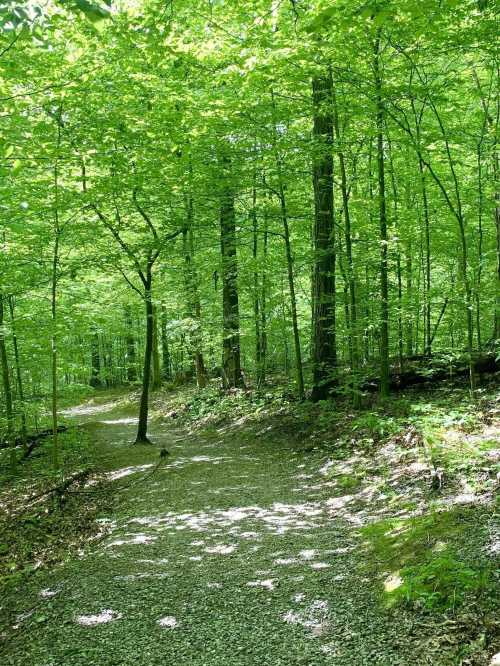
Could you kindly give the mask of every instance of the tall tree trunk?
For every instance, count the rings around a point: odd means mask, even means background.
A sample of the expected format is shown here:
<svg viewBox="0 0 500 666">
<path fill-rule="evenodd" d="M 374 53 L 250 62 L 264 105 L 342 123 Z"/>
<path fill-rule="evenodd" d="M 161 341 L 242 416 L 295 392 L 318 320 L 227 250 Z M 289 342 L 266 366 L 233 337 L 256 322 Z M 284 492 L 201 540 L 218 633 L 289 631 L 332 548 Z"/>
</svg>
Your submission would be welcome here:
<svg viewBox="0 0 500 666">
<path fill-rule="evenodd" d="M 354 407 L 360 407 L 360 394 L 358 389 L 359 377 L 359 350 L 356 289 L 352 242 L 351 219 L 349 201 L 349 193 L 344 152 L 342 146 L 342 138 L 340 134 L 340 125 L 335 86 L 332 89 L 333 113 L 333 120 L 335 133 L 336 147 L 340 169 L 342 198 L 344 222 L 345 250 L 347 262 L 346 272 L 349 304 L 349 329 L 351 373 L 351 382 Z"/>
<path fill-rule="evenodd" d="M 27 433 L 26 420 L 25 401 L 23 381 L 18 343 L 14 312 L 15 308 L 14 299 L 12 296 L 8 296 L 8 301 L 10 316 L 15 365 L 17 387 L 19 399 L 21 406 L 21 435 L 23 443 L 23 446 L 26 446 L 26 439 Z"/>
<path fill-rule="evenodd" d="M 170 382 L 172 379 L 172 361 L 169 346 L 167 327 L 167 315 L 165 306 L 162 302 L 161 309 L 161 324 L 162 358 L 162 375 L 164 380 Z"/>
<path fill-rule="evenodd" d="M 380 295 L 381 299 L 380 322 L 380 392 L 382 397 L 387 397 L 389 393 L 389 329 L 388 276 L 388 242 L 385 182 L 384 133 L 385 116 L 382 92 L 382 79 L 380 65 L 381 30 L 378 28 L 374 46 L 373 66 L 375 83 L 376 104 L 377 154 L 378 188 L 379 220 L 380 230 Z"/>
<path fill-rule="evenodd" d="M 261 316 L 260 312 L 261 306 L 260 300 L 261 294 L 260 292 L 258 264 L 258 232 L 257 225 L 258 223 L 256 205 L 257 201 L 256 176 L 255 171 L 252 190 L 252 208 L 250 214 L 252 225 L 252 248 L 253 270 L 253 310 L 254 320 L 255 342 L 256 381 L 258 387 L 259 386 L 261 374 L 262 362 L 262 343 Z"/>
<path fill-rule="evenodd" d="M 244 387 L 244 382 L 241 368 L 240 351 L 239 303 L 237 279 L 238 275 L 237 262 L 236 235 L 234 196 L 230 182 L 231 174 L 231 165 L 229 157 L 223 157 L 222 162 L 224 183 L 221 197 L 220 218 L 220 231 L 222 270 L 223 305 L 223 383 L 225 388 Z"/>
<path fill-rule="evenodd" d="M 52 260 L 51 285 L 51 398 L 51 408 L 53 441 L 52 458 L 53 468 L 55 472 L 59 467 L 58 415 L 58 400 L 57 377 L 58 351 L 57 346 L 58 342 L 57 333 L 57 292 L 59 257 L 59 250 L 61 230 L 59 219 L 59 152 L 61 144 L 61 123 L 59 120 L 57 130 L 57 151 L 53 174 L 54 180 L 54 217 L 53 224 L 54 240 Z M 62 114 L 61 109 L 58 114 Z"/>
<path fill-rule="evenodd" d="M 302 357 L 299 327 L 298 322 L 294 272 L 294 265 L 290 234 L 282 161 L 278 145 L 278 135 L 276 129 L 276 118 L 273 122 L 275 143 L 274 148 L 278 185 L 278 196 L 280 204 L 280 208 L 285 246 L 285 251 L 290 302 L 295 358 L 297 386 L 297 392 L 300 400 L 305 398 Z M 271 91 L 273 110 L 274 115 L 276 110 L 274 91 Z"/>
<path fill-rule="evenodd" d="M 335 381 L 335 371 L 337 360 L 335 330 L 335 264 L 333 192 L 333 159 L 332 155 L 333 127 L 330 105 L 332 100 L 332 77 L 330 72 L 324 76 L 314 77 L 312 84 L 314 110 L 313 129 L 314 144 L 313 149 L 314 225 L 313 234 L 314 259 L 313 272 L 313 310 L 312 317 L 313 337 L 312 341 L 313 385 L 311 397 L 313 401 L 326 399 Z"/>
<path fill-rule="evenodd" d="M 267 366 L 267 279 L 268 243 L 268 213 L 266 208 L 264 215 L 263 248 L 262 283 L 261 284 L 261 298 L 260 309 L 261 323 L 260 327 L 261 335 L 261 365 L 259 370 L 258 383 L 258 387 L 265 383 Z"/>
<path fill-rule="evenodd" d="M 13 402 L 7 353 L 4 328 L 4 296 L 0 293 L 0 361 L 2 372 L 3 389 L 5 400 L 5 408 L 7 424 L 7 437 L 10 447 L 10 465 L 12 473 L 14 474 L 17 462 L 15 446 Z"/>
<path fill-rule="evenodd" d="M 153 305 L 153 332 L 152 355 L 152 381 L 151 383 L 152 389 L 156 390 L 161 387 L 161 379 L 160 358 L 159 349 L 158 332 L 157 309 L 155 305 Z"/>
<path fill-rule="evenodd" d="M 187 316 L 190 320 L 189 331 L 189 345 L 191 348 L 196 374 L 197 385 L 200 389 L 205 387 L 207 383 L 207 376 L 202 348 L 201 315 L 201 306 L 198 288 L 197 273 L 194 264 L 194 249 L 193 226 L 194 218 L 193 201 L 190 193 L 186 198 L 186 225 L 183 231 L 184 277 L 187 307 L 186 312 Z"/>
<path fill-rule="evenodd" d="M 146 335 L 142 383 L 142 389 L 140 403 L 138 429 L 135 444 L 149 444 L 150 442 L 147 436 L 149 403 L 149 392 L 151 377 L 151 366 L 153 346 L 153 339 L 154 317 L 152 298 L 152 269 L 148 262 L 144 284 L 144 297 L 146 320 Z"/>
<path fill-rule="evenodd" d="M 99 336 L 98 331 L 94 329 L 91 334 L 91 369 L 90 386 L 97 388 L 102 386 L 101 376 L 100 351 Z"/>
<path fill-rule="evenodd" d="M 124 312 L 124 316 L 126 331 L 126 367 L 127 381 L 132 383 L 137 381 L 136 352 L 136 348 L 133 327 L 133 322 L 131 309 L 129 305 L 125 305 Z"/>
</svg>

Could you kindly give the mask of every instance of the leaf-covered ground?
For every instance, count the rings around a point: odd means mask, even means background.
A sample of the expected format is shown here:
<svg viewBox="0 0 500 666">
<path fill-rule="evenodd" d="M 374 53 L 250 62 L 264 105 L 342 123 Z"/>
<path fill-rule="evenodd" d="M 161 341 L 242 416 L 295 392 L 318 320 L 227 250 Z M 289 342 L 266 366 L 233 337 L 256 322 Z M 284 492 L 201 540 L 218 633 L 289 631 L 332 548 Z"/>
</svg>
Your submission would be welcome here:
<svg viewBox="0 0 500 666">
<path fill-rule="evenodd" d="M 12 589 L 1 607 L 9 606 L 8 625 L 3 632 L 2 663 L 35 666 L 87 666 L 184 664 L 193 666 L 280 665 L 384 666 L 488 664 L 499 650 L 495 608 L 494 554 L 498 547 L 492 505 L 496 482 L 491 462 L 499 448 L 495 407 L 481 424 L 463 428 L 461 412 L 444 426 L 433 422 L 432 436 L 406 413 L 404 429 L 397 418 L 382 420 L 365 415 L 347 428 L 309 413 L 309 426 L 303 428 L 304 414 L 295 422 L 297 409 L 263 406 L 213 421 L 200 430 L 179 422 L 180 404 L 155 407 L 168 418 L 154 421 L 151 431 L 155 444 L 169 448 L 170 458 L 154 472 L 159 459 L 157 447 L 131 447 L 135 424 L 127 403 L 110 400 L 86 404 L 67 413 L 70 421 L 81 423 L 101 449 L 116 498 L 112 514 L 101 517 L 105 535 L 62 565 L 31 575 L 22 591 Z M 455 433 L 452 462 L 442 427 Z M 459 450 L 467 449 L 465 477 Z M 414 417 L 427 413 L 422 399 Z M 408 600 L 392 596 L 401 587 Z M 433 575 L 439 582 L 427 589 Z M 440 411 L 436 402 L 432 418 Z M 450 593 L 457 597 L 450 607 Z"/>
</svg>

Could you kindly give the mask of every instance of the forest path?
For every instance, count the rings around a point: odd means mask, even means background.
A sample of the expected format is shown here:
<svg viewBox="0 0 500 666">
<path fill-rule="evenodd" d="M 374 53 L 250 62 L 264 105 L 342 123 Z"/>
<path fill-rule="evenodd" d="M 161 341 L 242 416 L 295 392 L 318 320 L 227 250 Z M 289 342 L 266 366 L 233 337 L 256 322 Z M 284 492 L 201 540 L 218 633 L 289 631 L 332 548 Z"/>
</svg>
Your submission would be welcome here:
<svg viewBox="0 0 500 666">
<path fill-rule="evenodd" d="M 167 464 L 146 480 L 139 481 L 158 461 L 158 448 L 130 446 L 135 433 L 135 418 L 111 401 L 100 405 L 86 405 L 66 413 L 71 419 L 84 424 L 110 454 L 110 471 L 117 484 L 133 484 L 121 494 L 110 520 L 110 534 L 69 562 L 33 577 L 26 592 L 26 611 L 36 604 L 35 612 L 17 620 L 29 623 L 29 635 L 24 643 L 18 642 L 6 663 L 35 666 L 188 665 L 195 666 L 274 665 L 401 665 L 433 663 L 421 652 L 409 618 L 402 613 L 395 624 L 381 609 L 375 588 L 363 570 L 363 553 L 357 532 L 349 522 L 336 516 L 337 499 L 332 499 L 320 471 L 320 454 L 297 453 L 282 444 L 272 447 L 256 440 L 221 438 L 217 432 L 193 437 L 154 423 L 150 433 L 156 445 L 166 446 L 172 452 Z"/>
</svg>

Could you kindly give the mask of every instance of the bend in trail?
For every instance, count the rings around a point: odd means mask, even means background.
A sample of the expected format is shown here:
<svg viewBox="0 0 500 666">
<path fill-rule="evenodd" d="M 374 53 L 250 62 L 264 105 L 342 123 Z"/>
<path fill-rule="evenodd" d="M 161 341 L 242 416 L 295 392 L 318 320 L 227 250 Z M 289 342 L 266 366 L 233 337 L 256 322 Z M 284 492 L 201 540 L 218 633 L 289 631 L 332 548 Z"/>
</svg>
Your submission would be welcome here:
<svg viewBox="0 0 500 666">
<path fill-rule="evenodd" d="M 276 448 L 257 440 L 191 435 L 153 424 L 151 435 L 155 443 L 171 450 L 169 462 L 144 483 L 134 484 L 121 495 L 114 514 L 108 517 L 109 534 L 70 562 L 32 578 L 26 604 L 37 597 L 36 621 L 30 620 L 30 606 L 17 621 L 27 623 L 27 641 L 15 643 L 5 663 L 47 666 L 180 664 L 218 666 L 245 664 L 296 664 L 395 665 L 436 663 L 427 660 L 419 632 L 413 633 L 411 615 L 400 614 L 396 624 L 381 609 L 375 585 L 367 578 L 354 515 L 339 512 L 343 498 L 332 498 L 318 471 L 320 461 L 316 455 L 301 456 L 280 444 Z M 147 472 L 157 462 L 158 449 L 130 446 L 135 434 L 135 420 L 112 403 L 76 408 L 67 414 L 87 428 L 117 461 L 130 458 L 134 463 L 111 470 L 112 478 L 125 482 Z"/>
</svg>

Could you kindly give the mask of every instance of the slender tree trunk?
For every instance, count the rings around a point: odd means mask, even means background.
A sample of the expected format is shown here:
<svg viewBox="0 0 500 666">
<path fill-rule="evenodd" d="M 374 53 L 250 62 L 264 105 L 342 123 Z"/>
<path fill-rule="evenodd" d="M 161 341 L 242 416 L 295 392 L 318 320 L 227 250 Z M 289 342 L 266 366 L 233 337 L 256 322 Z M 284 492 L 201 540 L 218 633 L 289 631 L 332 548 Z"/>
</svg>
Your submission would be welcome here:
<svg viewBox="0 0 500 666">
<path fill-rule="evenodd" d="M 376 103 L 377 151 L 378 185 L 379 220 L 380 228 L 380 294 L 381 300 L 380 323 L 380 392 L 382 397 L 387 397 L 389 393 L 389 329 L 388 276 L 388 246 L 385 179 L 384 134 L 385 114 L 382 93 L 382 80 L 380 66 L 380 52 L 381 30 L 378 29 L 374 47 L 374 54 L 373 65 L 375 81 Z"/>
<path fill-rule="evenodd" d="M 327 398 L 334 383 L 337 360 L 335 332 L 335 262 L 333 192 L 333 160 L 332 156 L 333 126 L 331 111 L 328 107 L 332 101 L 332 77 L 330 71 L 327 75 L 314 78 L 312 84 L 314 110 L 313 129 L 313 171 L 314 205 L 315 211 L 313 237 L 314 254 L 313 277 L 313 311 L 312 316 L 313 326 L 312 354 L 313 366 L 313 388 L 311 397 L 313 401 L 322 400 Z"/>
<path fill-rule="evenodd" d="M 237 259 L 234 196 L 230 182 L 230 159 L 224 156 L 223 163 L 225 181 L 221 198 L 220 221 L 221 254 L 222 262 L 223 304 L 223 383 L 225 388 L 244 387 L 244 382 L 241 368 L 240 351 L 239 302 L 237 280 Z"/>
<path fill-rule="evenodd" d="M 102 386 L 101 376 L 100 351 L 99 336 L 98 331 L 94 329 L 91 334 L 91 369 L 90 386 L 97 388 Z"/>
<path fill-rule="evenodd" d="M 51 285 L 51 323 L 52 327 L 51 336 L 51 408 L 53 440 L 52 461 L 54 472 L 59 468 L 58 416 L 58 400 L 57 377 L 58 351 L 57 346 L 58 342 L 57 333 L 57 292 L 59 257 L 59 250 L 61 230 L 59 219 L 59 151 L 61 143 L 61 124 L 59 121 L 57 129 L 57 154 L 54 166 L 54 219 L 53 223 L 54 239 L 52 262 Z"/>
<path fill-rule="evenodd" d="M 186 225 L 183 231 L 184 278 L 186 293 L 187 311 L 187 315 L 190 320 L 189 340 L 195 367 L 197 385 L 200 389 L 205 387 L 207 383 L 207 377 L 202 347 L 201 320 L 201 307 L 198 289 L 197 276 L 194 264 L 194 250 L 193 227 L 194 215 L 192 195 L 186 196 Z"/>
<path fill-rule="evenodd" d="M 256 177 L 256 173 L 254 173 L 254 180 L 252 190 L 252 208 L 250 214 L 252 225 L 252 248 L 253 270 L 253 310 L 254 320 L 255 342 L 256 381 L 258 387 L 259 386 L 261 374 L 262 362 L 262 342 L 261 319 L 260 309 L 261 309 L 258 263 L 258 232 L 257 225 L 258 223 L 256 205 L 257 200 Z"/>
<path fill-rule="evenodd" d="M 135 444 L 149 444 L 150 442 L 147 436 L 149 403 L 149 392 L 151 377 L 151 368 L 153 345 L 154 316 L 152 298 L 152 275 L 151 266 L 148 264 L 145 276 L 144 291 L 144 297 L 146 320 L 146 335 L 142 384 L 142 389 L 139 412 L 139 421 L 137 434 Z"/>
<path fill-rule="evenodd" d="M 161 304 L 161 330 L 162 352 L 162 372 L 164 381 L 170 382 L 172 379 L 172 361 L 169 346 L 167 327 L 167 315 L 165 305 Z"/>
<path fill-rule="evenodd" d="M 388 132 L 387 133 L 389 148 L 391 181 L 392 187 L 394 214 L 394 225 L 397 237 L 396 244 L 396 262 L 397 282 L 398 304 L 398 359 L 399 371 L 402 372 L 403 366 L 404 346 L 403 323 L 403 290 L 402 279 L 401 256 L 399 236 L 399 195 L 396 180 L 393 158 L 392 144 Z"/>
<path fill-rule="evenodd" d="M 261 335 L 261 366 L 259 370 L 258 383 L 258 387 L 265 383 L 267 366 L 267 271 L 268 249 L 268 215 L 266 209 L 264 216 L 263 251 L 262 279 L 261 286 L 261 305 L 260 309 L 261 323 L 260 327 Z"/>
<path fill-rule="evenodd" d="M 23 381 L 16 328 L 14 310 L 15 312 L 14 298 L 9 295 L 8 302 L 10 315 L 15 365 L 17 386 L 19 398 L 21 405 L 21 435 L 23 443 L 23 446 L 26 446 L 26 441 L 27 431 L 26 420 L 25 401 Z"/>
<path fill-rule="evenodd" d="M 352 245 L 351 217 L 350 212 L 349 195 L 344 152 L 342 148 L 342 138 L 340 134 L 339 118 L 335 87 L 332 87 L 333 116 L 336 144 L 336 150 L 338 157 L 340 169 L 344 224 L 345 248 L 347 264 L 347 280 L 349 303 L 349 329 L 351 372 L 351 383 L 353 395 L 353 403 L 356 408 L 360 406 L 360 394 L 358 389 L 359 379 L 359 343 L 358 336 L 356 285 Z"/>
<path fill-rule="evenodd" d="M 125 340 L 126 348 L 126 372 L 127 380 L 130 384 L 137 381 L 136 352 L 136 347 L 135 343 L 133 322 L 131 309 L 129 305 L 125 305 L 124 312 L 124 318 L 126 330 Z"/>
<path fill-rule="evenodd" d="M 160 358 L 159 349 L 158 332 L 157 309 L 153 304 L 153 335 L 152 358 L 152 380 L 151 385 L 153 390 L 158 390 L 161 386 L 161 381 Z"/>
<path fill-rule="evenodd" d="M 17 465 L 17 460 L 15 447 L 13 403 L 9 369 L 4 328 L 4 296 L 0 293 L 0 361 L 2 372 L 3 389 L 5 400 L 5 409 L 7 424 L 7 437 L 10 447 L 10 464 L 11 472 L 14 473 Z"/>
<path fill-rule="evenodd" d="M 303 400 L 305 396 L 302 363 L 302 358 L 299 327 L 298 324 L 293 263 L 293 256 L 292 254 L 286 200 L 283 185 L 280 178 L 280 203 L 282 220 L 284 231 L 285 248 L 287 267 L 287 273 L 289 289 L 293 336 L 296 366 L 297 386 L 297 391 L 299 399 Z"/>
</svg>

